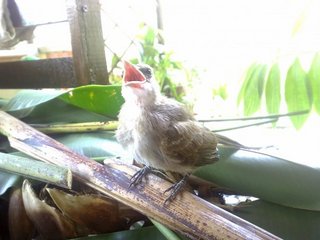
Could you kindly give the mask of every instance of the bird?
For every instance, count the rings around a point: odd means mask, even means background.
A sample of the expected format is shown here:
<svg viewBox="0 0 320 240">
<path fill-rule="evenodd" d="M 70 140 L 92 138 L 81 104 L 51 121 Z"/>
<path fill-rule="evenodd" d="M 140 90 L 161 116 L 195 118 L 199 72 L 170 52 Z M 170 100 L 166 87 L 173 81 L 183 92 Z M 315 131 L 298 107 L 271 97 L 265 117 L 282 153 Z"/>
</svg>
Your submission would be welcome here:
<svg viewBox="0 0 320 240">
<path fill-rule="evenodd" d="M 134 160 L 144 166 L 132 176 L 130 186 L 131 187 L 139 184 L 145 176 L 154 171 L 169 172 L 177 173 L 182 178 L 164 192 L 171 192 L 165 203 L 173 201 L 185 185 L 190 174 L 198 167 L 208 164 L 214 163 L 219 159 L 217 147 L 217 137 L 213 132 L 206 128 L 195 120 L 193 114 L 189 111 L 185 105 L 175 100 L 162 95 L 159 85 L 154 75 L 153 69 L 148 64 L 133 64 L 124 60 L 123 65 L 124 71 L 121 92 L 125 101 L 120 110 L 118 117 L 119 125 L 115 135 L 117 140 L 124 149 L 132 155 Z"/>
</svg>

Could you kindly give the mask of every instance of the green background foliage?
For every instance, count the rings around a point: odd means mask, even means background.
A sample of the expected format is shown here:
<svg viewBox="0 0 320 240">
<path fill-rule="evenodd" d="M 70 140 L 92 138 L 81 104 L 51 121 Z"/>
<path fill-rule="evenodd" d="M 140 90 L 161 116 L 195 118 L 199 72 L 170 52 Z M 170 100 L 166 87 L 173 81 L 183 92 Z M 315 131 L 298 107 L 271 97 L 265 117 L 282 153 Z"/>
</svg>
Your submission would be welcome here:
<svg viewBox="0 0 320 240">
<path fill-rule="evenodd" d="M 316 113 L 320 114 L 320 57 L 319 53 L 316 53 L 313 58 L 312 62 L 308 71 L 305 70 L 302 66 L 298 57 L 291 63 L 286 72 L 286 76 L 283 80 L 280 73 L 286 70 L 280 68 L 278 62 L 273 63 L 270 67 L 266 64 L 254 63 L 250 66 L 246 72 L 245 77 L 238 95 L 238 104 L 239 106 L 242 102 L 244 115 L 249 116 L 258 112 L 262 107 L 261 95 L 265 94 L 266 111 L 270 114 L 276 114 L 280 111 L 284 98 L 286 106 L 288 112 L 309 111 L 315 110 Z M 308 118 L 308 114 L 304 114 L 304 115 L 292 116 L 290 118 L 294 127 L 299 130 L 305 123 Z"/>
</svg>

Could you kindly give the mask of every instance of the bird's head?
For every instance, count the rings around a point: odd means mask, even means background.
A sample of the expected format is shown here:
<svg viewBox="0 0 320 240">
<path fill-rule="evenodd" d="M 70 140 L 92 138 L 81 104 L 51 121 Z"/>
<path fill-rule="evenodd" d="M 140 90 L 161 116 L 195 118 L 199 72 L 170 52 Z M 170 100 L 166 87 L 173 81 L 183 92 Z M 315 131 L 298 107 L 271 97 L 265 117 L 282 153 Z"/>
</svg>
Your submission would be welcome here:
<svg viewBox="0 0 320 240">
<path fill-rule="evenodd" d="M 140 64 L 134 65 L 124 60 L 124 70 L 123 81 L 122 94 L 126 101 L 132 101 L 140 103 L 145 105 L 151 103 L 155 101 L 157 96 L 160 95 L 159 85 L 154 78 L 153 69 L 149 66 L 144 64 Z"/>
</svg>

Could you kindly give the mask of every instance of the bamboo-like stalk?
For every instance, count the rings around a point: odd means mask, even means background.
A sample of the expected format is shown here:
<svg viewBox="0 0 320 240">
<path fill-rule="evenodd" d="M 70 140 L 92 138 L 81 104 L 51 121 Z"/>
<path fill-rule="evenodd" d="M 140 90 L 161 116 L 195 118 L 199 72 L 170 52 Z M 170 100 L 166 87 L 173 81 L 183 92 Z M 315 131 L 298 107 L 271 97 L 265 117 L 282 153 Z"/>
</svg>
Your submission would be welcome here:
<svg viewBox="0 0 320 240">
<path fill-rule="evenodd" d="M 66 147 L 62 144 L 41 133 L 4 112 L 0 111 L 0 132 L 6 134 L 12 146 L 17 149 L 41 160 L 53 163 L 66 168 L 70 168 L 74 176 L 93 188 L 133 208 L 163 224 L 193 239 L 280 239 L 264 230 L 207 202 L 188 192 L 184 192 L 168 205 L 164 205 L 164 201 L 168 197 L 163 193 L 171 184 L 165 180 L 153 175 L 148 175 L 147 182 L 136 187 L 128 189 L 130 182 L 131 176 L 137 171 L 137 167 L 116 162 L 105 165 L 100 164 L 76 153 Z"/>
<path fill-rule="evenodd" d="M 47 134 L 52 133 L 77 133 L 84 132 L 105 131 L 109 131 L 116 130 L 118 125 L 118 121 L 109 121 L 105 122 L 97 122 L 77 123 L 57 124 L 31 124 L 32 127 L 42 132 Z"/>
<path fill-rule="evenodd" d="M 3 153 L 0 152 L 0 170 L 20 175 L 37 180 L 50 183 L 61 187 L 71 189 L 72 183 L 72 175 L 70 170 L 65 168 L 35 160 Z"/>
</svg>

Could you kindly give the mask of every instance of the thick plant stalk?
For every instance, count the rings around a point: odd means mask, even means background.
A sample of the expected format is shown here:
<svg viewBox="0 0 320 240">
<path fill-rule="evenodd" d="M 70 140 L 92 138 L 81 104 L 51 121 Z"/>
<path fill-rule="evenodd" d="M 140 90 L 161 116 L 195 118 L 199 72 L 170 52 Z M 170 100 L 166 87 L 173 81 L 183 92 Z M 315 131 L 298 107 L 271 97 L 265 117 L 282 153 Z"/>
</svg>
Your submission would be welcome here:
<svg viewBox="0 0 320 240">
<path fill-rule="evenodd" d="M 188 192 L 185 192 L 168 205 L 163 205 L 168 195 L 162 194 L 171 184 L 165 180 L 150 174 L 147 179 L 147 183 L 134 188 L 128 189 L 130 182 L 131 176 L 137 171 L 136 167 L 115 162 L 106 165 L 102 165 L 96 162 L 74 152 L 60 143 L 41 133 L 20 121 L 12 117 L 4 112 L 0 111 L 0 131 L 8 136 L 9 141 L 13 147 L 27 154 L 47 162 L 53 163 L 62 167 L 69 168 L 72 172 L 74 176 L 93 188 L 133 208 L 163 224 L 193 239 L 279 239 L 279 238 L 256 226 L 233 215 L 207 202 Z"/>
<path fill-rule="evenodd" d="M 47 134 L 52 133 L 71 133 L 86 132 L 103 131 L 107 131 L 116 130 L 118 125 L 118 121 L 109 121 L 105 122 L 96 122 L 78 123 L 58 124 L 32 124 L 31 126 L 40 131 Z"/>
<path fill-rule="evenodd" d="M 70 189 L 72 185 L 72 175 L 70 170 L 65 168 L 50 164 L 39 161 L 17 156 L 12 155 L 3 153 L 0 152 L 0 170 L 13 173 L 24 176 L 30 178 L 53 184 L 65 188 Z"/>
</svg>

